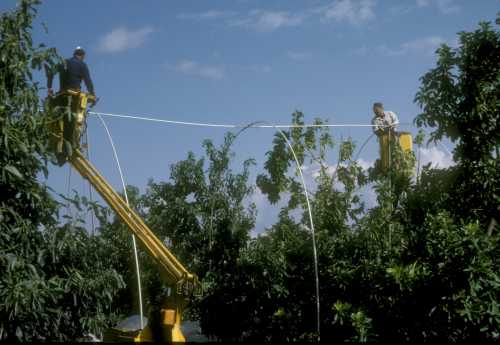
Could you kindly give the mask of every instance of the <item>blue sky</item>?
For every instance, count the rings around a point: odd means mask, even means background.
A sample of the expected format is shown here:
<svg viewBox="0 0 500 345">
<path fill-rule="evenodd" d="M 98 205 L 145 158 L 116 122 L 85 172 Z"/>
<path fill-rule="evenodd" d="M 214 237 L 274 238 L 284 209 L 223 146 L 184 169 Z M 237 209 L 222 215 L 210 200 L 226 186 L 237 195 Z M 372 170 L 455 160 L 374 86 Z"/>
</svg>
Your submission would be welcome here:
<svg viewBox="0 0 500 345">
<path fill-rule="evenodd" d="M 456 33 L 463 30 L 474 30 L 480 20 L 494 21 L 500 4 L 493 0 L 466 1 L 452 0 L 355 0 L 321 1 L 317 0 L 257 1 L 244 0 L 126 1 L 111 0 L 107 1 L 43 1 L 34 30 L 34 40 L 57 48 L 61 56 L 70 56 L 75 46 L 80 45 L 87 50 L 87 60 L 97 93 L 101 99 L 96 111 L 152 116 L 174 120 L 245 124 L 259 120 L 287 124 L 294 109 L 304 111 L 307 123 L 317 116 L 328 119 L 330 123 L 370 123 L 372 102 L 380 101 L 399 115 L 401 122 L 410 123 L 419 110 L 413 101 L 421 76 L 435 64 L 434 50 L 442 43 L 456 45 Z M 171 126 L 118 119 L 106 119 L 116 144 L 127 183 L 144 188 L 149 178 L 164 180 L 168 178 L 170 164 L 185 158 L 189 150 L 201 155 L 201 141 L 209 137 L 219 144 L 226 130 L 220 129 Z M 91 146 L 91 160 L 118 190 L 121 186 L 111 149 L 98 119 L 90 118 L 88 124 Z M 256 172 L 262 168 L 266 151 L 271 149 L 273 130 L 252 129 L 246 131 L 235 144 L 235 170 L 245 158 L 254 157 L 257 161 Z M 260 212 L 256 231 L 274 222 L 277 209 L 267 205 L 260 195 L 255 196 Z M 65 193 L 69 167 L 52 167 L 48 183 L 57 191 Z M 331 131 L 336 138 L 351 136 L 360 144 L 371 134 L 368 128 L 344 128 Z M 424 159 L 443 165 L 451 164 L 443 147 L 432 147 L 423 152 Z M 372 141 L 361 156 L 365 162 L 372 162 L 377 156 L 376 142 Z M 85 194 L 84 182 L 73 173 L 71 187 Z M 7 0 L 0 4 L 1 11 L 14 7 L 15 1 Z M 41 26 L 42 21 L 48 26 L 48 34 Z M 416 134 L 415 127 L 405 127 Z"/>
</svg>

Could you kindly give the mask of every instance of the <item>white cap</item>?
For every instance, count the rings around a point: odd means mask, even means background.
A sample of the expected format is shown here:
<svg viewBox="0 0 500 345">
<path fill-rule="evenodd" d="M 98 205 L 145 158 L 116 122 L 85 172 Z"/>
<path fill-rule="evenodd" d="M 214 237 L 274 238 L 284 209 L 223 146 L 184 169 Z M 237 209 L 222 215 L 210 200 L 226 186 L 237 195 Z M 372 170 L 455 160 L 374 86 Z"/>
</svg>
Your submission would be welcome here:
<svg viewBox="0 0 500 345">
<path fill-rule="evenodd" d="M 83 54 L 85 54 L 85 52 L 83 48 L 81 46 L 77 46 L 74 51 L 74 54 L 78 53 Z"/>
</svg>

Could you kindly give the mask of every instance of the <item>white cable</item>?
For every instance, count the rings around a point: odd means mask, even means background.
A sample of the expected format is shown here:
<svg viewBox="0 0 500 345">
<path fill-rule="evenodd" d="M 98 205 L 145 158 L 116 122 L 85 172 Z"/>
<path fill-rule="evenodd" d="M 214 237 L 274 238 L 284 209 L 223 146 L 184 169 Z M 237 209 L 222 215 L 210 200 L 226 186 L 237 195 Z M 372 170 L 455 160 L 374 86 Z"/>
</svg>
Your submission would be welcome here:
<svg viewBox="0 0 500 345">
<path fill-rule="evenodd" d="M 450 151 L 442 142 L 442 140 L 433 140 L 434 146 L 436 146 L 437 148 L 438 144 L 439 144 L 449 156 L 453 158 L 453 154 Z M 428 148 L 431 141 L 430 141 L 425 145 L 427 149 Z M 426 134 L 428 134 L 427 132 Z"/>
<path fill-rule="evenodd" d="M 68 165 L 69 169 L 68 170 L 67 191 L 66 195 L 69 199 L 70 198 L 71 186 L 71 177 L 72 169 L 71 165 Z M 71 217 L 71 223 L 75 222 L 74 221 L 74 217 L 73 214 L 71 210 L 71 204 L 69 200 L 66 200 L 66 212 L 69 217 Z"/>
<path fill-rule="evenodd" d="M 445 150 L 447 154 L 453 158 L 453 155 L 444 144 L 440 141 L 437 142 L 441 145 L 441 147 Z"/>
<path fill-rule="evenodd" d="M 144 329 L 143 315 L 142 292 L 138 257 L 136 240 L 134 234 L 132 234 L 132 238 L 133 244 L 134 254 L 136 270 L 137 281 L 139 298 L 139 302 L 140 320 L 141 329 Z M 106 131 L 112 148 L 115 160 L 116 161 L 123 188 L 127 206 L 129 206 L 129 201 L 123 174 L 114 143 L 110 132 L 105 122 L 102 117 L 98 114 L 96 114 L 100 120 Z"/>
<path fill-rule="evenodd" d="M 320 340 L 320 309 L 319 288 L 319 284 L 318 261 L 316 244 L 315 231 L 312 215 L 312 211 L 305 181 L 299 161 L 293 148 L 291 144 L 285 134 L 280 129 L 276 128 L 280 133 L 286 142 L 292 153 L 296 163 L 301 179 L 303 187 L 307 205 L 310 224 L 311 228 L 313 247 L 314 268 L 315 274 L 316 300 L 317 320 L 316 318 L 318 338 L 318 343 Z"/>
<path fill-rule="evenodd" d="M 311 230 L 312 235 L 315 276 L 316 294 L 317 324 L 318 342 L 320 339 L 320 310 L 319 287 L 319 281 L 318 262 L 316 241 L 315 230 L 312 215 L 312 211 L 307 189 L 300 164 L 291 144 L 286 136 L 279 128 L 309 128 L 332 127 L 376 127 L 376 125 L 368 124 L 306 124 L 302 125 L 286 124 L 270 124 L 258 125 L 254 124 L 250 125 L 225 124 L 221 124 L 194 122 L 181 121 L 161 119 L 152 117 L 136 116 L 122 114 L 118 114 L 97 112 L 90 112 L 88 114 L 97 115 L 103 123 L 107 131 L 107 128 L 101 116 L 115 117 L 171 124 L 192 126 L 205 127 L 232 128 L 272 128 L 278 130 L 285 140 L 293 155 L 300 175 L 306 199 Z M 409 124 L 401 123 L 398 125 L 407 125 Z"/>
<path fill-rule="evenodd" d="M 234 128 L 243 128 L 247 127 L 254 128 L 307 128 L 334 127 L 375 127 L 378 125 L 366 124 L 306 124 L 302 125 L 286 124 L 271 124 L 255 125 L 247 126 L 249 125 L 227 124 L 220 124 L 196 122 L 191 122 L 172 120 L 161 119 L 152 117 L 138 116 L 120 114 L 96 112 L 89 112 L 89 114 L 95 115 L 99 116 L 100 115 L 111 117 L 125 118 L 132 119 L 147 121 L 158 122 L 172 124 L 205 127 Z M 404 123 L 399 124 L 402 125 L 409 125 Z"/>
<path fill-rule="evenodd" d="M 88 129 L 87 127 L 85 131 L 87 150 L 87 158 L 90 162 L 91 161 L 90 150 L 90 145 L 89 140 Z M 93 237 L 95 232 L 94 215 L 94 211 L 92 208 L 91 213 L 91 217 L 92 235 Z M 89 197 L 91 202 L 93 202 L 92 187 L 92 186 L 89 180 L 88 182 L 89 192 Z"/>
</svg>

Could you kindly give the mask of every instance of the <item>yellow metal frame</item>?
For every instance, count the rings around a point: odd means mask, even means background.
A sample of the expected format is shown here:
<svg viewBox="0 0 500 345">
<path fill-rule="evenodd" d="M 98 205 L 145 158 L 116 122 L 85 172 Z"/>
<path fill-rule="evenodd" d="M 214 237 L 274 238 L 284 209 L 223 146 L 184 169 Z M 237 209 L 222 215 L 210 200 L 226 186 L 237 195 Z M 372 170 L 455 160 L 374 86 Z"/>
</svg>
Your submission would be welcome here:
<svg viewBox="0 0 500 345">
<path fill-rule="evenodd" d="M 66 157 L 74 168 L 79 172 L 81 176 L 88 180 L 96 190 L 127 226 L 130 231 L 134 234 L 148 254 L 155 260 L 159 267 L 163 278 L 166 283 L 174 288 L 173 296 L 169 298 L 170 302 L 161 311 L 162 341 L 186 342 L 180 327 L 183 309 L 191 295 L 201 293 L 201 286 L 196 275 L 189 272 L 165 246 L 148 227 L 141 218 L 123 199 L 111 186 L 99 172 L 81 153 L 79 149 L 79 143 L 71 142 L 74 146 L 71 157 Z M 57 96 L 72 96 L 77 106 L 71 110 L 76 112 L 76 122 L 72 124 L 77 127 L 72 129 L 77 132 L 75 138 L 80 138 L 81 132 L 85 118 L 88 100 L 92 97 L 82 92 L 69 90 Z M 115 340 L 154 341 L 152 326 L 148 324 L 143 330 L 136 334 L 127 334 L 115 331 Z M 51 126 L 56 143 L 54 148 L 60 159 L 63 153 L 60 149 L 64 136 L 64 127 L 68 125 L 62 118 Z M 64 159 L 60 160 L 60 165 L 64 164 Z"/>
<path fill-rule="evenodd" d="M 399 132 L 399 144 L 402 150 L 406 152 L 414 150 L 413 149 L 413 142 L 411 133 L 407 132 Z"/>
<path fill-rule="evenodd" d="M 411 133 L 407 132 L 400 132 L 396 133 L 388 131 L 384 131 L 382 134 L 378 135 L 380 148 L 380 165 L 383 172 L 388 172 L 390 167 L 390 143 L 391 139 L 397 137 L 397 143 L 405 153 L 413 150 L 413 142 Z"/>
<path fill-rule="evenodd" d="M 59 93 L 54 97 L 49 99 L 48 103 L 48 107 L 51 113 L 57 107 L 69 107 L 73 117 L 70 123 L 65 115 L 57 119 L 51 119 L 49 126 L 51 134 L 49 141 L 49 145 L 56 154 L 59 165 L 62 165 L 70 158 L 64 143 L 65 140 L 69 142 L 73 148 L 78 148 L 85 121 L 86 109 L 89 102 L 95 102 L 95 97 L 79 91 L 70 89 Z"/>
</svg>

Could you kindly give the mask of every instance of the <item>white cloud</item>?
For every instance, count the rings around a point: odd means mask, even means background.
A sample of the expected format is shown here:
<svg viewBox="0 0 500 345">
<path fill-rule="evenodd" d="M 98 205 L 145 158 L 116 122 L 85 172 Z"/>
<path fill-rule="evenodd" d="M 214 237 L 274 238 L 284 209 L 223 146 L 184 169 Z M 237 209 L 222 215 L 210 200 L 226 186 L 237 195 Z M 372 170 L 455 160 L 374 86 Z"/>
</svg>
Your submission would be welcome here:
<svg viewBox="0 0 500 345">
<path fill-rule="evenodd" d="M 211 10 L 199 13 L 195 13 L 181 14 L 176 17 L 179 19 L 206 20 L 222 20 L 227 25 L 231 27 L 243 27 L 261 32 L 270 32 L 282 28 L 296 26 L 302 23 L 305 17 L 303 16 L 285 11 L 271 11 L 258 9 L 254 9 L 246 13 L 238 13 L 234 11 L 216 10 Z"/>
<path fill-rule="evenodd" d="M 416 0 L 416 4 L 418 8 L 421 8 L 430 6 L 434 6 L 438 8 L 441 13 L 446 14 L 454 13 L 460 11 L 460 6 L 456 5 L 455 0 Z"/>
<path fill-rule="evenodd" d="M 178 19 L 188 19 L 199 20 L 220 19 L 227 18 L 236 15 L 236 12 L 232 11 L 222 10 L 209 10 L 204 12 L 198 13 L 182 13 L 178 15 L 177 16 Z"/>
<path fill-rule="evenodd" d="M 255 9 L 244 13 L 227 10 L 218 10 L 214 9 L 198 13 L 184 13 L 177 15 L 177 18 L 183 20 L 218 20 L 230 27 L 242 27 L 260 32 L 269 32 L 288 27 L 294 27 L 303 24 L 306 20 L 311 18 L 325 22 L 333 21 L 346 22 L 353 24 L 360 24 L 376 17 L 374 9 L 377 0 L 335 0 L 327 5 L 307 8 L 300 11 L 294 12 L 283 10 L 271 10 Z"/>
<path fill-rule="evenodd" d="M 277 221 L 279 217 L 279 213 L 282 208 L 287 205 L 290 198 L 290 192 L 285 192 L 280 195 L 280 200 L 275 204 L 271 204 L 268 200 L 266 195 L 257 187 L 255 189 L 253 194 L 249 201 L 255 204 L 257 213 L 256 215 L 255 226 L 251 233 L 251 237 L 255 237 L 262 234 L 265 234 L 265 230 L 271 228 Z"/>
<path fill-rule="evenodd" d="M 191 60 L 182 60 L 177 63 L 173 65 L 167 63 L 166 67 L 177 72 L 184 74 L 203 78 L 207 79 L 218 80 L 223 79 L 225 75 L 224 67 L 220 66 L 208 65 L 203 65 Z"/>
<path fill-rule="evenodd" d="M 439 149 L 435 146 L 430 148 L 420 148 L 420 166 L 422 167 L 430 163 L 432 167 L 439 168 L 447 168 L 451 166 L 455 165 L 452 156 L 448 153 Z"/>
<path fill-rule="evenodd" d="M 320 176 L 321 167 L 318 163 L 314 163 L 309 166 L 303 166 L 302 169 L 305 176 L 309 175 L 314 178 L 316 178 Z M 371 161 L 361 158 L 357 160 L 358 167 L 359 165 L 363 170 L 367 170 L 369 168 L 374 166 L 375 161 Z M 329 164 L 325 164 L 327 175 L 332 176 L 336 173 L 337 165 L 335 164 L 331 165 Z M 340 167 L 348 167 L 350 163 L 340 163 Z"/>
<path fill-rule="evenodd" d="M 423 52 L 425 54 L 433 54 L 440 45 L 446 42 L 444 39 L 438 36 L 431 36 L 429 37 L 406 42 L 402 45 L 402 49 L 405 51 Z"/>
<path fill-rule="evenodd" d="M 254 192 L 251 198 L 250 197 L 250 202 L 255 204 L 257 213 L 256 212 L 255 226 L 250 236 L 254 237 L 260 233 L 262 233 L 265 229 L 273 224 L 273 217 L 269 215 L 269 203 L 265 194 L 263 194 L 260 188 L 255 188 Z"/>
<path fill-rule="evenodd" d="M 375 4 L 375 0 L 338 0 L 323 9 L 323 20 L 331 20 L 341 22 L 347 22 L 351 24 L 359 24 L 374 19 L 376 16 L 374 10 Z"/>
<path fill-rule="evenodd" d="M 249 28 L 259 32 L 270 32 L 282 28 L 296 26 L 302 23 L 305 17 L 284 11 L 275 11 L 253 10 L 246 15 L 229 21 L 228 24 L 231 26 L 240 26 Z"/>
<path fill-rule="evenodd" d="M 422 54 L 428 56 L 432 56 L 441 44 L 448 42 L 440 36 L 428 36 L 430 37 L 421 38 L 409 41 L 402 43 L 399 47 L 395 48 L 391 48 L 386 45 L 383 45 L 378 48 L 378 52 L 383 55 L 390 56 L 400 56 L 408 54 Z"/>
<path fill-rule="evenodd" d="M 376 207 L 378 204 L 377 198 L 377 194 L 374 188 L 373 184 L 369 184 L 364 186 L 359 190 L 359 194 L 361 198 L 361 199 L 365 206 L 365 209 L 370 209 Z"/>
<path fill-rule="evenodd" d="M 302 168 L 305 178 L 309 180 L 313 183 L 315 179 L 319 177 L 320 175 L 321 170 L 321 166 L 317 163 L 316 162 L 308 166 L 303 166 Z M 335 165 L 331 165 L 327 163 L 323 163 L 326 168 L 326 172 L 329 176 L 333 176 L 336 170 L 336 166 Z"/>
<path fill-rule="evenodd" d="M 288 51 L 286 54 L 287 57 L 291 60 L 298 61 L 302 61 L 309 60 L 312 56 L 312 54 L 308 52 L 300 51 Z"/>
<path fill-rule="evenodd" d="M 375 161 L 368 161 L 361 158 L 357 160 L 357 162 L 360 167 L 365 171 L 369 169 L 369 168 L 374 166 Z"/>
<path fill-rule="evenodd" d="M 151 27 L 147 26 L 137 30 L 130 30 L 125 27 L 119 27 L 114 29 L 110 32 L 106 34 L 99 40 L 98 47 L 98 51 L 105 53 L 115 53 L 124 51 L 130 49 L 137 48 L 143 45 L 148 36 L 154 31 Z"/>
</svg>

